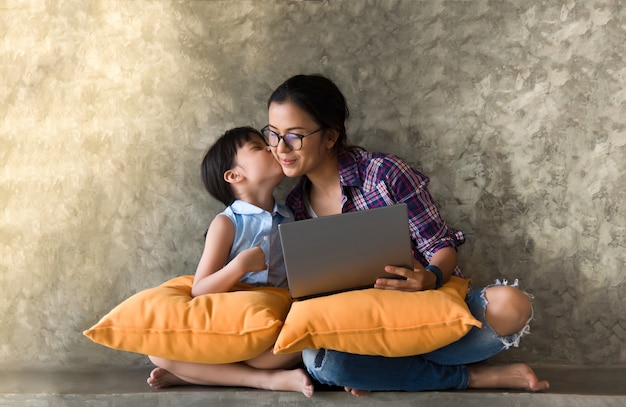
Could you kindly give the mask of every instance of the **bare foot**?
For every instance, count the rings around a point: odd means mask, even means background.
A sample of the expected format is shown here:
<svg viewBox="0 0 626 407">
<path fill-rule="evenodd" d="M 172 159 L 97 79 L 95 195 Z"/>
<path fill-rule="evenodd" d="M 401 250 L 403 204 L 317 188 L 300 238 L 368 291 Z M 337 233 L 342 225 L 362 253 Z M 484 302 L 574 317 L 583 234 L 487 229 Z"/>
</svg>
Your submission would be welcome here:
<svg viewBox="0 0 626 407">
<path fill-rule="evenodd" d="M 302 392 L 304 396 L 308 398 L 312 397 L 314 391 L 314 387 L 310 378 L 306 372 L 302 369 L 295 369 L 293 370 L 278 370 L 270 372 L 268 378 L 263 387 L 269 390 Z"/>
<path fill-rule="evenodd" d="M 147 382 L 150 386 L 156 389 L 165 388 L 171 386 L 191 384 L 176 376 L 171 373 L 163 368 L 158 367 L 153 369 L 148 377 Z"/>
<path fill-rule="evenodd" d="M 480 364 L 469 366 L 470 379 L 469 388 L 487 388 L 516 389 L 527 390 L 535 392 L 549 390 L 549 382 L 544 380 L 540 381 L 532 369 L 527 365 L 523 363 L 517 363 L 509 365 L 496 365 Z"/>
<path fill-rule="evenodd" d="M 344 387 L 344 390 L 349 393 L 356 397 L 363 397 L 369 394 L 371 392 L 367 390 L 361 390 L 348 387 Z"/>
</svg>

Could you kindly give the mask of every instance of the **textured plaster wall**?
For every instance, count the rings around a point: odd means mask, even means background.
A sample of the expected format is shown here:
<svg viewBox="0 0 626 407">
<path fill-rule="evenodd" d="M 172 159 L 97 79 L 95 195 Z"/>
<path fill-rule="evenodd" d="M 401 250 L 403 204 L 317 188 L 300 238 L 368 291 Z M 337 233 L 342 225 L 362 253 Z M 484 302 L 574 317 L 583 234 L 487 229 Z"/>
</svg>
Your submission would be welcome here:
<svg viewBox="0 0 626 407">
<path fill-rule="evenodd" d="M 620 1 L 347 1 L 221 1 L 199 2 L 137 1 L 0 1 L 0 5 L 0 358 L 3 368 L 128 366 L 148 363 L 145 357 L 106 349 L 90 342 L 80 334 L 124 298 L 180 274 L 192 274 L 201 251 L 204 230 L 221 205 L 207 197 L 199 181 L 198 166 L 205 149 L 226 128 L 241 124 L 266 125 L 265 101 L 273 87 L 292 74 L 321 72 L 330 76 L 343 88 L 353 112 L 348 128 L 353 141 L 368 148 L 397 153 L 431 176 L 431 189 L 449 223 L 465 230 L 469 241 L 459 250 L 461 265 L 479 286 L 499 277 L 519 279 L 536 297 L 536 318 L 532 333 L 519 348 L 498 359 L 561 364 L 626 364 L 626 316 L 624 268 L 626 243 L 626 110 L 625 64 L 626 13 Z"/>
</svg>

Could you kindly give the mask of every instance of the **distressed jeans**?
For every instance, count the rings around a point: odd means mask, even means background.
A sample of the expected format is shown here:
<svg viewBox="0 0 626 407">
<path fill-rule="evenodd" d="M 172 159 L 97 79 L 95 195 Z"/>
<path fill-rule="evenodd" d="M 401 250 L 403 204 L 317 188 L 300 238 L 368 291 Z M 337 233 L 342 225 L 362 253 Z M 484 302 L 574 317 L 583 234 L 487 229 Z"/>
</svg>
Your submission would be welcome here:
<svg viewBox="0 0 626 407">
<path fill-rule="evenodd" d="M 476 319 L 484 323 L 482 328 L 473 327 L 465 336 L 453 343 L 429 353 L 415 356 L 401 357 L 385 357 L 353 354 L 324 349 L 305 349 L 302 354 L 304 363 L 310 375 L 321 383 L 334 386 L 345 386 L 361 390 L 384 391 L 417 391 L 459 389 L 466 389 L 469 383 L 469 372 L 466 365 L 485 360 L 512 346 L 518 346 L 522 336 L 529 332 L 530 319 L 522 331 L 511 336 L 501 337 L 486 323 L 485 314 L 487 302 L 483 293 L 486 288 L 470 291 L 465 299 L 469 309 Z M 506 281 L 496 281 L 495 285 L 509 285 Z M 513 286 L 518 286 L 516 280 Z"/>
</svg>

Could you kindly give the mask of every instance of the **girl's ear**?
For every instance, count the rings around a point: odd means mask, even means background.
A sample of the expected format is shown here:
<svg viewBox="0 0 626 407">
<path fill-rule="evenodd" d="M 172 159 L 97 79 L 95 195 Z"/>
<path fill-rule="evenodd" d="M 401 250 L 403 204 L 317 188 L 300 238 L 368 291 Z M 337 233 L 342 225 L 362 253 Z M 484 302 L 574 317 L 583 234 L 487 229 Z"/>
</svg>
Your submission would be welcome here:
<svg viewBox="0 0 626 407">
<path fill-rule="evenodd" d="M 227 170 L 224 174 L 224 180 L 229 183 L 235 183 L 241 180 L 241 176 L 237 171 L 230 169 L 231 170 Z"/>
</svg>

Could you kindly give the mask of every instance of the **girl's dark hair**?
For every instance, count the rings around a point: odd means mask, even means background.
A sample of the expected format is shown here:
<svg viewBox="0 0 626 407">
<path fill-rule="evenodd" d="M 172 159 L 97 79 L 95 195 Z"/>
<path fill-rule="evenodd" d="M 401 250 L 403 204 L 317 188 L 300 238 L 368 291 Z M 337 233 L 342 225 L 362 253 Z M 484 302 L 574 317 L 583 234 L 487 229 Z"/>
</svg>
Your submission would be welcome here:
<svg viewBox="0 0 626 407">
<path fill-rule="evenodd" d="M 256 135 L 262 139 L 264 139 L 259 131 L 251 127 L 238 127 L 227 131 L 210 147 L 203 159 L 201 167 L 201 174 L 203 183 L 209 194 L 223 203 L 228 206 L 234 202 L 236 198 L 230 184 L 224 180 L 224 173 L 234 166 L 237 150 Z"/>
<path fill-rule="evenodd" d="M 315 121 L 323 127 L 337 130 L 339 134 L 335 147 L 336 151 L 349 148 L 347 141 L 345 122 L 349 116 L 349 112 L 345 98 L 337 86 L 329 79 L 319 74 L 297 75 L 288 79 L 273 92 L 268 100 L 267 107 L 274 102 L 278 103 L 291 102 L 311 115 Z"/>
</svg>

